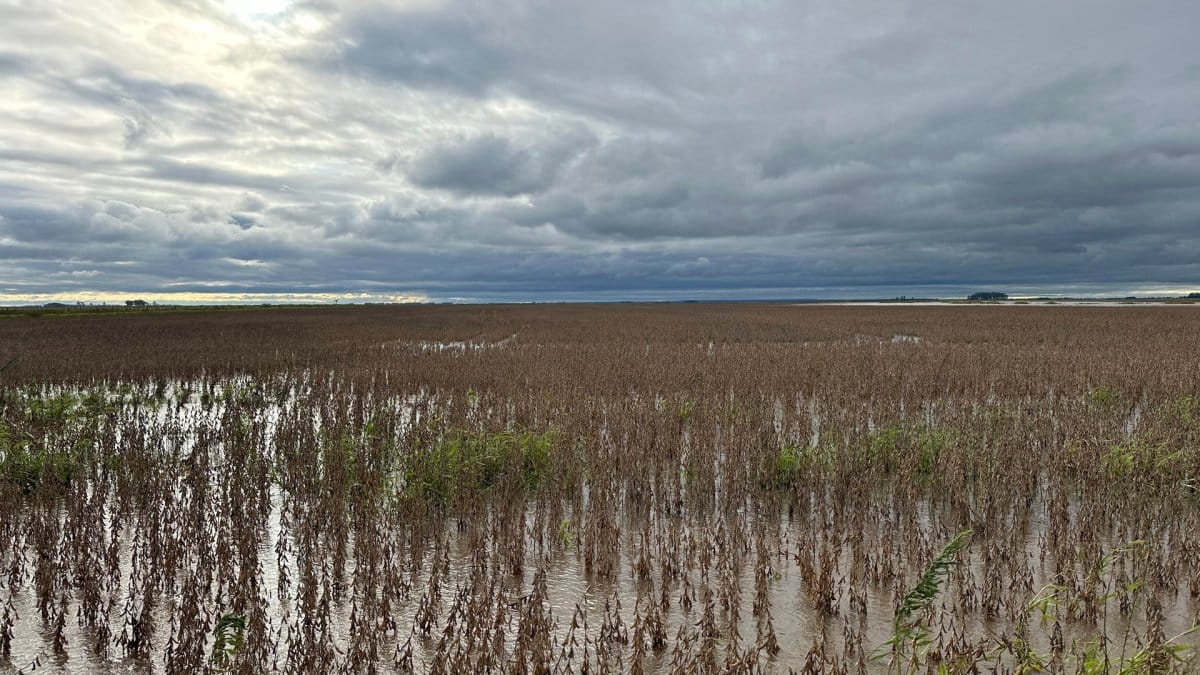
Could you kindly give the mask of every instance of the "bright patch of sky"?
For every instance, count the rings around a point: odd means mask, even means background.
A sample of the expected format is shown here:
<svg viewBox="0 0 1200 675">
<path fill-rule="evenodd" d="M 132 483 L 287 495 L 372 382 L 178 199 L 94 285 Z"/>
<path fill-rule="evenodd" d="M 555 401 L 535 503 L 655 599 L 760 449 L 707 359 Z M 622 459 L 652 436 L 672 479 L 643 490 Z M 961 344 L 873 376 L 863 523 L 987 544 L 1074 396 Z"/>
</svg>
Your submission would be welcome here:
<svg viewBox="0 0 1200 675">
<path fill-rule="evenodd" d="M 224 0 L 225 8 L 235 16 L 245 21 L 251 21 L 271 19 L 288 10 L 293 4 L 291 0 Z"/>
</svg>

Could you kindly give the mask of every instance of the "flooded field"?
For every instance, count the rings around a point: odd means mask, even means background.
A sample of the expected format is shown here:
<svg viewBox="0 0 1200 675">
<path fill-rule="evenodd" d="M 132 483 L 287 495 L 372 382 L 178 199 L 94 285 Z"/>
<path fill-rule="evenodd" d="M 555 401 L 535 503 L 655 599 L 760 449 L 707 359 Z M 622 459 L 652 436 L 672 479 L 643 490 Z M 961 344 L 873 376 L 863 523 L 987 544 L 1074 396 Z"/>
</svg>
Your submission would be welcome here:
<svg viewBox="0 0 1200 675">
<path fill-rule="evenodd" d="M 0 671 L 151 672 L 1196 672 L 1200 614 L 1200 317 L 1190 308 L 1052 308 L 699 306 L 426 307 L 271 310 L 222 314 L 15 319 L 0 324 L 0 362 L 19 357 L 0 377 Z"/>
</svg>

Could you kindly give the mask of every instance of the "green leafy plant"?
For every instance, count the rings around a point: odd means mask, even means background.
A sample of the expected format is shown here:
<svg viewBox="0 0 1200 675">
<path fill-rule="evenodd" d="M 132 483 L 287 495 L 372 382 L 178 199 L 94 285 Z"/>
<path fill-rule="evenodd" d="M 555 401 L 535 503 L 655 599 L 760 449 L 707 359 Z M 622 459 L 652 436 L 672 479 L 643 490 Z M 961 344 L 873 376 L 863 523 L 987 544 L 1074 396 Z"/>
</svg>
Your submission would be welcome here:
<svg viewBox="0 0 1200 675">
<path fill-rule="evenodd" d="M 1200 631 L 1199 624 L 1168 639 L 1163 643 L 1154 647 L 1147 646 L 1142 648 L 1121 665 L 1119 671 L 1120 675 L 1132 675 L 1136 673 L 1157 672 L 1166 672 L 1175 668 L 1191 665 L 1188 657 L 1193 648 L 1178 641 Z"/>
<path fill-rule="evenodd" d="M 552 447 L 556 446 L 558 435 L 553 430 L 540 433 L 526 430 L 491 433 L 458 430 L 451 432 L 441 441 L 410 456 L 403 476 L 404 496 L 440 503 L 448 502 L 456 493 L 467 491 L 486 491 L 501 484 L 514 485 L 525 491 L 535 490 L 549 474 Z"/>
<path fill-rule="evenodd" d="M 1138 439 L 1112 445 L 1102 458 L 1103 465 L 1107 473 L 1114 478 L 1126 478 L 1141 477 L 1146 478 L 1169 477 L 1175 469 L 1179 468 L 1179 462 L 1186 456 L 1182 449 L 1172 451 L 1166 442 L 1150 442 Z"/>
<path fill-rule="evenodd" d="M 560 524 L 558 530 L 558 537 L 560 545 L 565 549 L 571 548 L 574 544 L 576 537 L 575 531 L 570 518 L 565 518 Z"/>
<path fill-rule="evenodd" d="M 29 492 L 42 485 L 50 485 L 62 488 L 68 486 L 83 469 L 81 462 L 73 453 L 53 451 L 41 448 L 34 448 L 26 443 L 7 443 L 0 437 L 0 480 L 20 487 L 24 492 Z"/>
<path fill-rule="evenodd" d="M 1177 421 L 1185 427 L 1192 427 L 1200 418 L 1200 396 L 1192 395 L 1187 395 L 1174 400 L 1170 410 Z"/>
<path fill-rule="evenodd" d="M 1120 391 L 1112 387 L 1104 386 L 1094 388 L 1087 393 L 1086 400 L 1089 406 L 1103 412 L 1112 412 L 1122 405 L 1124 401 L 1124 397 Z"/>
<path fill-rule="evenodd" d="M 803 449 L 792 443 L 786 443 L 780 447 L 779 452 L 765 459 L 760 469 L 760 483 L 765 487 L 782 489 L 794 485 L 811 462 L 810 450 Z"/>
<path fill-rule="evenodd" d="M 919 657 L 931 640 L 929 627 L 921 616 L 934 602 L 951 570 L 958 562 L 959 553 L 967 547 L 973 534 L 973 529 L 958 532 L 934 558 L 918 580 L 917 584 L 902 597 L 895 614 L 892 636 L 874 652 L 873 659 L 881 661 L 891 654 L 895 663 L 910 658 Z"/>
<path fill-rule="evenodd" d="M 43 485 L 64 488 L 85 470 L 84 457 L 94 438 L 102 418 L 110 408 L 96 395 L 48 394 L 30 388 L 18 394 L 15 401 L 16 415 L 6 420 L 0 419 L 0 482 L 16 485 L 27 493 Z"/>
<path fill-rule="evenodd" d="M 681 403 L 677 411 L 677 417 L 680 423 L 685 423 L 691 419 L 694 415 L 696 407 L 696 402 L 692 400 L 688 400 Z"/>
<path fill-rule="evenodd" d="M 904 466 L 910 466 L 917 476 L 922 479 L 930 479 L 937 475 L 939 463 L 950 444 L 950 437 L 945 433 L 922 424 L 889 426 L 872 432 L 867 436 L 865 444 L 865 460 L 868 466 L 890 473 Z"/>
<path fill-rule="evenodd" d="M 219 619 L 214 630 L 214 643 L 210 659 L 211 671 L 218 673 L 226 673 L 232 670 L 234 657 L 244 644 L 246 621 L 244 615 L 226 614 Z"/>
</svg>

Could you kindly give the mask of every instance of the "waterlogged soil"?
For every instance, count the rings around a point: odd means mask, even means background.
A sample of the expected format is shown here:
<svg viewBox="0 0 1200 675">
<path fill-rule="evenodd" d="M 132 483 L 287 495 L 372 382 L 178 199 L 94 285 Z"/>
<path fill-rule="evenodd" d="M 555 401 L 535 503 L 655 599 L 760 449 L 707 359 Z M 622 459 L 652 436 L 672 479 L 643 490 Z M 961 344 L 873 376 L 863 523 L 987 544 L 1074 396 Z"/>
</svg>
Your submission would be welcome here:
<svg viewBox="0 0 1200 675">
<path fill-rule="evenodd" d="M 717 665 L 738 659 L 770 673 L 810 667 L 813 650 L 840 655 L 848 667 L 886 672 L 893 656 L 887 647 L 901 595 L 915 584 L 929 557 L 911 556 L 894 538 L 917 536 L 916 549 L 934 553 L 946 540 L 933 515 L 945 505 L 922 499 L 901 527 L 886 486 L 864 501 L 848 532 L 823 491 L 812 490 L 789 502 L 734 500 L 721 509 L 690 510 L 680 502 L 668 508 L 629 508 L 630 495 L 621 495 L 612 546 L 600 565 L 582 549 L 580 532 L 593 498 L 587 485 L 555 507 L 555 522 L 546 525 L 546 507 L 535 499 L 518 518 L 490 515 L 486 499 L 467 515 L 434 517 L 418 538 L 402 525 L 382 529 L 385 549 L 403 582 L 381 589 L 376 578 L 360 584 L 353 534 L 342 542 L 343 556 L 319 544 L 302 569 L 295 528 L 304 511 L 276 485 L 269 486 L 269 505 L 256 528 L 257 554 L 238 568 L 250 568 L 265 629 L 254 635 L 270 656 L 255 666 L 287 671 L 292 641 L 313 618 L 300 608 L 296 581 L 314 573 L 325 605 L 319 629 L 340 662 L 348 666 L 358 632 L 374 630 L 381 633 L 369 666 L 385 671 L 425 670 L 447 653 L 446 640 L 471 640 L 455 633 L 472 612 L 484 612 L 503 653 L 514 659 L 531 601 L 542 605 L 546 632 L 559 670 L 577 669 L 584 660 L 629 670 L 636 663 L 647 673 L 677 669 L 680 646 L 710 640 Z M 1021 578 L 997 576 L 997 564 L 982 532 L 955 566 L 927 617 L 931 640 L 977 643 L 983 657 L 1009 640 L 1024 616 L 1029 649 L 1047 655 L 1057 639 L 1071 650 L 1104 637 L 1116 663 L 1129 656 L 1149 629 L 1135 588 L 1143 582 L 1126 576 L 1097 579 L 1108 597 L 1084 618 L 996 599 L 1000 597 L 1033 599 L 1064 583 L 1062 569 L 1079 563 L 1054 559 L 1046 495 L 1035 490 L 1025 511 L 992 535 L 1023 559 L 1003 566 L 1026 571 Z M 12 620 L 11 657 L 3 668 L 13 672 L 159 672 L 167 669 L 169 644 L 186 608 L 180 596 L 166 596 L 149 615 L 157 626 L 145 658 L 122 656 L 122 647 L 131 637 L 139 593 L 132 569 L 136 532 L 116 528 L 111 512 L 93 527 L 112 532 L 120 572 L 105 583 L 110 634 L 104 638 L 70 611 L 61 630 L 40 608 L 30 580 L 3 583 Z M 190 453 L 197 435 L 226 423 L 232 408 L 201 382 L 173 383 L 133 414 L 155 438 L 173 439 L 175 453 Z M 1200 646 L 1200 634 L 1186 634 L 1200 619 L 1200 602 L 1182 586 L 1161 595 L 1161 631 L 1182 647 Z M 295 412 L 303 382 L 278 399 L 256 405 L 252 418 L 268 451 L 275 445 L 280 419 Z M 373 402 L 401 420 L 400 435 L 444 402 L 423 391 Z M 355 616 L 364 599 L 390 593 L 387 626 L 363 626 Z M 20 550 L 4 552 L 6 569 L 25 563 L 28 577 L 36 574 L 38 551 L 26 540 Z M 660 640 L 644 636 L 641 649 L 633 649 L 652 605 L 658 615 Z M 226 590 L 209 599 L 203 622 L 214 624 L 230 599 Z M 1121 552 L 1150 544 L 1109 537 L 1104 542 L 1119 567 Z M 810 447 L 820 444 L 820 406 L 809 400 Z M 713 466 L 713 502 L 722 503 L 722 465 L 719 456 Z M 226 397 L 253 382 L 245 378 L 226 382 Z M 1125 423 L 1126 434 L 1134 432 L 1142 413 L 1136 408 Z M 74 609 L 80 590 L 72 588 L 59 601 Z M 521 535 L 496 536 L 488 530 L 520 526 Z M 775 402 L 775 427 L 783 427 L 783 404 Z M 210 489 L 218 492 L 222 473 L 214 469 Z M 322 415 L 312 415 L 311 429 L 321 430 Z M 486 587 L 487 601 L 468 603 Z M 898 334 L 891 342 L 918 342 Z"/>
<path fill-rule="evenodd" d="M 771 673 L 802 669 L 813 645 L 826 641 L 836 652 L 846 648 L 843 632 L 848 623 L 857 624 L 868 645 L 877 651 L 867 661 L 869 672 L 889 670 L 886 643 L 893 630 L 894 590 L 870 584 L 861 600 L 851 598 L 844 581 L 852 572 L 846 555 L 840 557 L 835 571 L 835 612 L 816 610 L 797 560 L 812 542 L 797 524 L 781 513 L 778 532 L 779 549 L 765 559 L 770 568 L 767 595 L 778 653 L 758 660 L 758 666 Z M 523 601 L 533 593 L 534 570 L 545 571 L 546 607 L 552 619 L 552 642 L 556 645 L 570 644 L 572 621 L 586 616 L 593 642 L 606 615 L 617 618 L 628 641 L 638 610 L 648 602 L 664 603 L 660 574 L 639 582 L 634 542 L 624 542 L 619 551 L 616 575 L 602 578 L 586 569 L 577 546 L 562 540 L 546 551 L 530 538 L 522 572 L 500 572 L 499 595 L 490 608 L 509 626 L 507 648 L 513 649 Z M 416 664 L 432 663 L 455 597 L 472 591 L 471 568 L 481 556 L 477 544 L 449 525 L 442 534 L 443 548 L 433 543 L 414 551 L 404 565 L 415 570 L 411 586 L 394 599 L 394 629 L 385 644 L 380 670 L 400 672 L 393 657 L 407 645 Z M 98 657 L 96 636 L 72 621 L 67 627 L 66 651 L 55 650 L 53 629 L 41 619 L 31 590 L 17 593 L 12 658 L 6 669 L 18 672 L 163 672 L 165 639 L 153 646 L 150 660 Z M 262 599 L 275 645 L 275 667 L 285 670 L 288 631 L 296 629 L 295 599 L 279 594 L 278 581 L 281 575 L 294 579 L 299 575 L 295 560 L 277 556 L 281 541 L 290 535 L 280 527 L 279 510 L 273 510 L 260 552 Z M 714 603 L 721 652 L 753 650 L 761 635 L 752 607 L 756 600 L 756 557 L 749 553 L 738 569 L 718 573 L 733 576 L 739 596 Z M 1063 638 L 1069 643 L 1086 643 L 1107 632 L 1115 659 L 1128 650 L 1127 637 L 1144 633 L 1146 626 L 1115 598 L 1104 604 L 1099 624 L 1089 621 L 1065 622 Z M 669 640 L 704 623 L 703 576 L 694 572 L 688 576 L 689 592 L 677 581 L 666 595 L 665 627 Z M 1012 632 L 1012 621 L 980 611 L 966 611 L 952 628 L 978 639 L 1002 640 Z M 1034 574 L 1029 597 L 1053 581 L 1054 561 L 1041 557 L 1044 523 L 1029 524 L 1025 555 Z M 354 605 L 352 590 L 333 602 L 327 633 L 338 653 L 350 651 Z M 1197 624 L 1200 603 L 1182 591 L 1166 599 L 1164 631 L 1173 637 Z M 442 558 L 448 571 L 440 583 L 446 588 L 433 625 L 421 630 L 417 625 L 423 592 L 428 589 L 429 573 Z M 640 665 L 648 672 L 672 672 L 670 649 L 646 649 Z M 181 609 L 170 600 L 154 613 L 164 637 Z M 987 567 L 976 553 L 962 562 L 967 579 L 987 576 Z M 713 546 L 714 530 L 683 531 L 691 546 Z M 950 584 L 939 603 L 953 608 L 965 590 Z M 1049 653 L 1049 631 L 1033 631 L 1032 648 Z M 355 561 L 349 558 L 341 582 L 348 589 L 354 586 Z M 867 542 L 889 536 L 886 527 L 864 533 Z M 1200 647 L 1200 636 L 1193 634 L 1178 640 L 1178 645 Z M 128 548 L 123 553 L 123 581 L 128 581 Z M 626 532 L 641 532 L 644 524 L 627 522 Z M 489 551 L 485 557 L 508 557 L 505 552 Z M 920 570 L 906 569 L 912 580 Z M 583 651 L 581 633 L 575 649 Z"/>
</svg>

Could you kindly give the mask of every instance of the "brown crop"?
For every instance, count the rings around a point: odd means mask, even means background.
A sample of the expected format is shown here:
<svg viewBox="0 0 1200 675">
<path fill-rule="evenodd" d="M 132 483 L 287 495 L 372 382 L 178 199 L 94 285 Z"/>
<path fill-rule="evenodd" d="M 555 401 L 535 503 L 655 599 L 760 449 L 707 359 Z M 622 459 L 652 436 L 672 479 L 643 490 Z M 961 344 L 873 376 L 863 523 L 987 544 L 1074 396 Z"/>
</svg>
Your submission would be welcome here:
<svg viewBox="0 0 1200 675">
<path fill-rule="evenodd" d="M 1195 307 L 847 306 L 760 304 L 379 306 L 0 318 L 0 428 L 0 664 L 87 672 L 125 666 L 173 672 L 827 672 L 1195 672 L 1200 614 L 1200 310 Z"/>
</svg>

